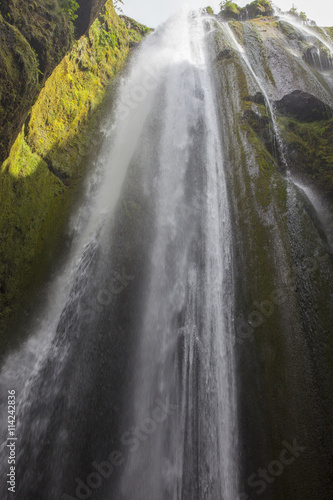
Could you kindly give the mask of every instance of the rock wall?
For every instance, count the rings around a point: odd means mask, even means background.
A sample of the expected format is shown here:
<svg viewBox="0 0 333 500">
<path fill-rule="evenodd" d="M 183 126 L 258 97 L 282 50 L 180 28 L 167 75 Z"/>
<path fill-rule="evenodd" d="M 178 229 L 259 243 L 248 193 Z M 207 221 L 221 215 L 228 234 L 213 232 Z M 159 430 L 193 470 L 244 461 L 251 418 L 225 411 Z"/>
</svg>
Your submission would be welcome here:
<svg viewBox="0 0 333 500">
<path fill-rule="evenodd" d="M 46 82 L 23 125 L 9 155 L 0 167 L 0 193 L 1 201 L 0 224 L 0 331 L 27 292 L 31 293 L 38 280 L 49 266 L 59 246 L 70 207 L 87 165 L 86 159 L 92 145 L 97 140 L 96 133 L 105 102 L 112 103 L 112 91 L 117 73 L 123 68 L 129 54 L 131 43 L 140 39 L 147 29 L 140 25 L 140 30 L 128 29 L 123 20 L 114 12 L 112 1 L 108 1 L 86 34 L 77 41 L 72 49 L 61 61 Z M 6 23 L 6 29 L 17 36 L 18 44 L 24 43 L 30 58 L 25 64 L 31 67 L 36 58 L 28 43 L 24 41 L 16 28 Z M 7 71 L 15 71 L 14 57 L 11 52 Z M 30 92 L 34 93 L 32 81 Z M 27 103 L 26 114 L 30 110 Z M 20 124 L 21 117 L 15 126 Z"/>
<path fill-rule="evenodd" d="M 244 22 L 230 21 L 229 26 L 219 23 L 214 33 L 216 48 L 212 56 L 215 67 L 218 106 L 233 226 L 235 276 L 236 284 L 235 340 L 238 359 L 240 443 L 239 456 L 242 462 L 240 498 L 245 500 L 259 496 L 266 500 L 283 500 L 287 498 L 330 499 L 332 489 L 330 469 L 333 431 L 330 420 L 325 417 L 333 412 L 331 389 L 333 381 L 332 299 L 333 265 L 332 250 L 327 243 L 329 234 L 325 231 L 312 204 L 296 183 L 299 182 L 332 204 L 333 170 L 332 122 L 331 113 L 333 92 L 329 73 L 321 72 L 306 63 L 302 56 L 309 44 L 315 41 L 288 24 L 288 32 L 276 19 L 268 18 Z M 278 477 L 268 473 L 267 482 L 259 473 L 279 458 L 285 442 L 292 444 L 295 440 L 303 450 L 290 468 L 285 467 Z"/>
</svg>

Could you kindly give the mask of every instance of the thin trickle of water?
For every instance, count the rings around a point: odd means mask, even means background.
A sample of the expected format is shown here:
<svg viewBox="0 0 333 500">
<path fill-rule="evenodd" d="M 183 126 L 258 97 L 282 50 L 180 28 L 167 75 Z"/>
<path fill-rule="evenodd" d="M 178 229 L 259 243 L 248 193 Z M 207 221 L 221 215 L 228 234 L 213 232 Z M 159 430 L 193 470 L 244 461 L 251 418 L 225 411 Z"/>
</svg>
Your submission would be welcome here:
<svg viewBox="0 0 333 500">
<path fill-rule="evenodd" d="M 322 27 L 318 28 L 323 32 L 326 37 L 331 45 L 331 52 L 333 49 L 333 44 L 332 39 L 328 32 L 327 32 L 325 28 Z"/>
<path fill-rule="evenodd" d="M 287 22 L 291 25 L 297 30 L 307 35 L 315 38 L 324 45 L 329 52 L 333 55 L 333 45 L 330 38 L 323 28 L 319 28 L 327 35 L 328 40 L 319 34 L 318 31 L 305 24 L 299 22 L 292 16 L 285 14 L 278 14 L 279 19 Z"/>
<path fill-rule="evenodd" d="M 230 26 L 226 22 L 222 23 L 215 19 L 215 21 L 218 25 L 224 34 L 227 40 L 230 44 L 240 55 L 242 61 L 249 72 L 252 78 L 260 90 L 265 100 L 266 107 L 268 110 L 270 116 L 273 129 L 274 137 L 276 141 L 278 151 L 281 160 L 285 168 L 288 168 L 288 163 L 284 151 L 284 144 L 281 135 L 279 127 L 276 120 L 275 113 L 273 106 L 266 90 L 264 84 L 256 74 L 246 54 L 245 50 L 238 42 Z"/>
</svg>

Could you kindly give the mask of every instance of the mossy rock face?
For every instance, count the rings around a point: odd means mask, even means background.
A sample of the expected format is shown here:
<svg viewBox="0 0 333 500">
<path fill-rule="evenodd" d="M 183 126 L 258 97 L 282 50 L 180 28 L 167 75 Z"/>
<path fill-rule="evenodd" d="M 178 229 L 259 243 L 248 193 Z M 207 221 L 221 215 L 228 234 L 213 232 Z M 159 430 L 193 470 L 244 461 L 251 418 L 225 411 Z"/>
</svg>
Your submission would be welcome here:
<svg viewBox="0 0 333 500">
<path fill-rule="evenodd" d="M 294 119 L 281 117 L 279 120 L 287 148 L 290 168 L 294 176 L 304 183 L 313 187 L 325 198 L 333 213 L 333 144 L 332 140 L 333 134 L 333 119 L 314 122 L 310 123 L 301 121 Z"/>
<path fill-rule="evenodd" d="M 36 52 L 39 62 L 41 72 L 48 78 L 54 67 L 62 58 L 71 45 L 72 39 L 72 25 L 71 21 L 61 5 L 61 0 L 36 0 L 28 2 L 21 0 L 2 0 L 0 7 L 0 11 L 4 19 L 9 23 L 16 27 L 32 48 Z"/>
<path fill-rule="evenodd" d="M 232 59 L 233 55 L 233 51 L 231 49 L 227 48 L 228 49 L 223 49 L 223 50 L 219 52 L 215 59 L 215 63 L 216 62 L 222 61 L 228 59 Z"/>
<path fill-rule="evenodd" d="M 124 22 L 126 26 L 126 27 L 134 38 L 141 37 L 146 35 L 153 30 L 149 28 L 145 26 L 144 26 L 133 19 L 129 17 L 124 15 L 120 15 L 120 17 Z"/>
<path fill-rule="evenodd" d="M 281 441 L 295 438 L 309 450 L 298 463 L 292 474 L 283 474 L 264 498 L 330 498 L 331 488 L 321 480 L 331 472 L 332 438 L 323 439 L 332 422 L 321 415 L 331 415 L 333 406 L 332 391 L 333 378 L 332 303 L 333 268 L 326 230 L 302 190 L 295 185 L 298 178 L 318 193 L 332 200 L 333 151 L 332 147 L 333 119 L 326 119 L 318 121 L 303 121 L 277 113 L 275 128 L 271 116 L 260 89 L 262 83 L 271 104 L 300 87 L 328 106 L 331 98 L 321 85 L 313 85 L 314 74 L 324 83 L 324 76 L 306 66 L 302 58 L 303 43 L 296 32 L 295 41 L 289 44 L 290 37 L 282 33 L 276 22 L 261 19 L 243 23 L 235 20 L 229 23 L 248 57 L 246 64 L 240 51 L 214 65 L 217 93 L 217 110 L 220 118 L 225 167 L 233 228 L 235 279 L 235 351 L 238 359 L 239 391 L 239 422 L 242 464 L 239 483 L 244 485 L 244 498 L 250 498 L 255 492 L 248 487 L 248 479 L 254 471 L 281 453 Z M 230 47 L 230 39 L 222 27 L 216 34 L 215 56 Z M 282 157 L 270 147 L 279 141 L 276 129 L 283 140 L 284 156 L 291 175 L 286 176 L 282 166 Z M 282 299 L 277 306 L 274 296 L 276 292 Z"/>
<path fill-rule="evenodd" d="M 35 276 L 48 268 L 60 244 L 71 205 L 86 170 L 88 153 L 99 139 L 96 131 L 104 108 L 111 103 L 116 75 L 123 68 L 129 54 L 130 42 L 141 40 L 141 32 L 146 32 L 145 27 L 138 25 L 140 31 L 128 30 L 124 22 L 115 12 L 111 1 L 109 1 L 86 35 L 76 42 L 73 48 L 63 59 L 46 82 L 7 158 L 0 169 L 0 331 L 19 305 L 20 299 L 38 280 Z M 16 34 L 17 30 L 9 25 L 8 29 Z"/>
<path fill-rule="evenodd" d="M 275 156 L 274 141 L 274 136 L 271 130 L 270 125 L 270 119 L 267 114 L 265 106 L 261 105 L 253 106 L 249 109 L 244 112 L 243 117 L 244 123 L 248 124 L 255 133 L 270 154 L 270 155 Z"/>
<path fill-rule="evenodd" d="M 54 69 L 71 47 L 75 38 L 79 38 L 87 32 L 105 4 L 107 0 L 79 0 L 76 4 L 74 0 L 69 5 L 68 0 L 2 0 L 0 4 L 0 98 L 0 164 L 8 156 L 10 149 L 24 122 L 30 109 L 47 79 Z M 74 10 L 78 7 L 75 15 L 71 14 L 68 5 Z M 8 75 L 8 68 L 12 69 Z"/>
<path fill-rule="evenodd" d="M 279 30 L 290 40 L 306 41 L 305 40 L 305 36 L 298 30 L 296 30 L 294 26 L 287 22 L 283 20 L 279 20 L 277 25 Z"/>
</svg>

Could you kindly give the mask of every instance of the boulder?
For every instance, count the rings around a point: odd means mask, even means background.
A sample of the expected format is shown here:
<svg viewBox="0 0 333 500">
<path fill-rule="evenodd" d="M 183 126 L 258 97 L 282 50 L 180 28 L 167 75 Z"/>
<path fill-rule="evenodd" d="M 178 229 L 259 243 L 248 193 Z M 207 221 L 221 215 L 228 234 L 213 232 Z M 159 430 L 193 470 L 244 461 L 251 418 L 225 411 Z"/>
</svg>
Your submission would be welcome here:
<svg viewBox="0 0 333 500">
<path fill-rule="evenodd" d="M 330 119 L 333 115 L 333 111 L 331 108 L 316 97 L 306 92 L 299 90 L 298 90 L 286 95 L 279 101 L 275 101 L 275 107 L 280 114 L 288 116 L 304 122 L 310 122 Z"/>
</svg>

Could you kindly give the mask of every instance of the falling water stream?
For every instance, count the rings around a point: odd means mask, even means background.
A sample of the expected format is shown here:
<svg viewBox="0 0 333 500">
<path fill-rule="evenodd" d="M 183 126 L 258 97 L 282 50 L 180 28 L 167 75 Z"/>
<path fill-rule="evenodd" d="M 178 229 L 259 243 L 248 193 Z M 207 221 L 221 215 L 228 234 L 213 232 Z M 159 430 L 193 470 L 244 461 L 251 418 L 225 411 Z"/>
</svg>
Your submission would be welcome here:
<svg viewBox="0 0 333 500">
<path fill-rule="evenodd" d="M 280 155 L 280 158 L 284 166 L 287 167 L 287 161 L 284 152 L 284 147 L 279 128 L 276 120 L 275 113 L 273 106 L 265 88 L 264 84 L 257 75 L 252 66 L 246 54 L 244 49 L 238 42 L 230 26 L 226 22 L 222 23 L 216 20 L 215 21 L 225 35 L 231 47 L 239 53 L 245 69 L 249 72 L 251 77 L 257 86 L 264 97 L 265 105 L 269 113 L 271 120 L 274 138 L 276 142 L 278 154 Z"/>
<path fill-rule="evenodd" d="M 17 393 L 18 415 L 18 499 L 49 500 L 64 498 L 125 499 L 194 499 L 235 500 L 238 486 L 235 366 L 233 347 L 233 275 L 230 219 L 219 128 L 214 102 L 215 96 L 206 42 L 205 20 L 199 14 L 183 11 L 148 37 L 134 57 L 119 91 L 118 106 L 105 127 L 105 141 L 91 177 L 80 209 L 72 221 L 73 245 L 68 261 L 50 289 L 48 304 L 22 347 L 9 355 L 2 367 L 2 398 L 10 379 Z"/>
<path fill-rule="evenodd" d="M 333 55 L 333 46 L 330 38 L 324 28 L 320 28 L 325 35 L 326 35 L 327 39 L 325 39 L 317 30 L 313 29 L 306 24 L 300 22 L 294 17 L 290 15 L 285 15 L 277 14 L 280 19 L 292 25 L 295 29 L 304 33 L 309 37 L 315 38 L 324 45 L 329 52 Z"/>
</svg>

